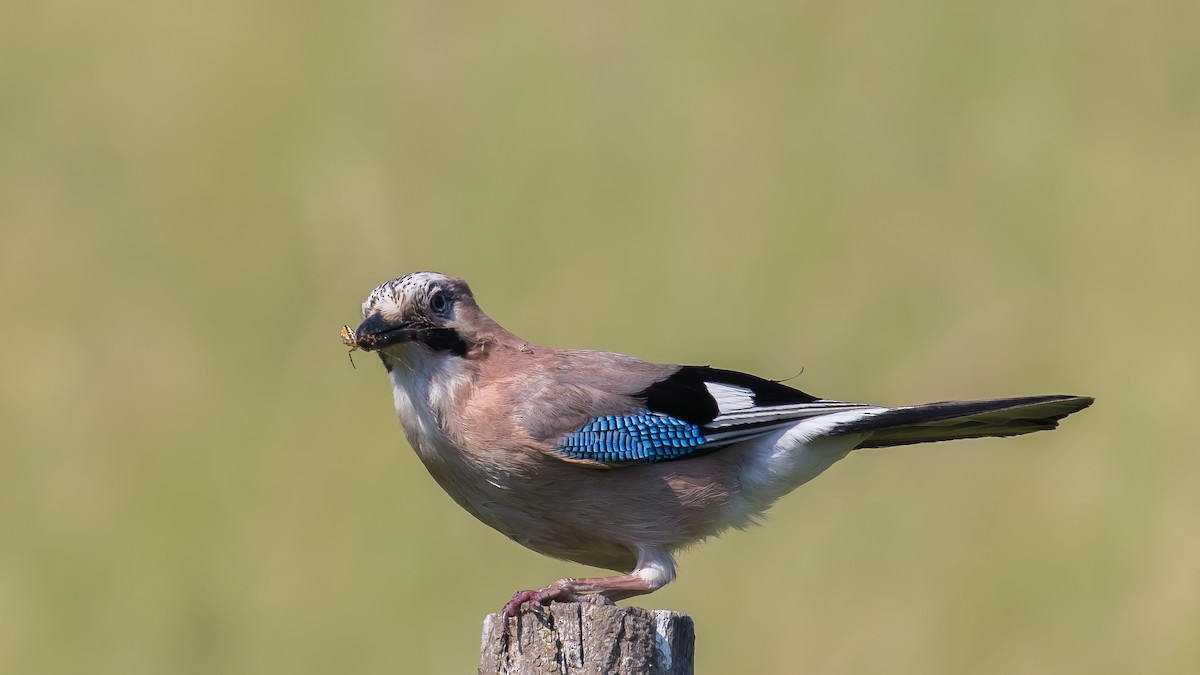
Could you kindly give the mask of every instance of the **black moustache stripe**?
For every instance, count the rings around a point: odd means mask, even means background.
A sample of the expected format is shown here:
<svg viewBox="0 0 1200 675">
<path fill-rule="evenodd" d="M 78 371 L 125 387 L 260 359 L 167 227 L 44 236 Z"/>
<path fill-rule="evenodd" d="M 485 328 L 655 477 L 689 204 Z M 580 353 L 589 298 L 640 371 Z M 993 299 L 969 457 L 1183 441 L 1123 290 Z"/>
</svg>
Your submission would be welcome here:
<svg viewBox="0 0 1200 675">
<path fill-rule="evenodd" d="M 447 328 L 429 328 L 415 330 L 414 341 L 419 342 L 436 351 L 449 351 L 459 356 L 464 356 L 467 351 L 466 343 L 455 329 Z"/>
</svg>

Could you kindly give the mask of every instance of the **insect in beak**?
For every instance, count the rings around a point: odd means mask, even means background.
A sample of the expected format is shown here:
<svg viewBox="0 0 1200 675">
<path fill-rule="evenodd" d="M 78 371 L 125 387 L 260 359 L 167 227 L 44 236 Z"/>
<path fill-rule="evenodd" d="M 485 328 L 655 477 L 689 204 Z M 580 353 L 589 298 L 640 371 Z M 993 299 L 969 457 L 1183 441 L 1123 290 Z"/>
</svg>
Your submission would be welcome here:
<svg viewBox="0 0 1200 675">
<path fill-rule="evenodd" d="M 352 366 L 356 369 L 356 367 L 353 361 L 353 352 L 359 349 L 354 332 L 349 325 L 343 325 L 340 331 L 340 333 L 343 344 L 349 347 L 348 353 L 347 354 Z"/>
</svg>

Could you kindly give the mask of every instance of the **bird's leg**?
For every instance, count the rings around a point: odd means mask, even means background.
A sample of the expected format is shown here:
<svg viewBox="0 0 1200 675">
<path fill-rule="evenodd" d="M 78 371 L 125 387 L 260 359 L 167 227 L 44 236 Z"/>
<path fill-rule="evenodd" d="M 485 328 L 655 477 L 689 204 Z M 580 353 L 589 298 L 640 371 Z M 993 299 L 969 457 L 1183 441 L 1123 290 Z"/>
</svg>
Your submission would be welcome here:
<svg viewBox="0 0 1200 675">
<path fill-rule="evenodd" d="M 521 605 L 528 601 L 547 606 L 552 601 L 567 602 L 579 602 L 612 605 L 614 601 L 648 593 L 661 587 L 665 582 L 634 573 L 620 576 L 585 578 L 563 578 L 539 590 L 525 590 L 517 592 L 505 606 L 502 613 L 505 619 L 516 615 Z"/>
</svg>

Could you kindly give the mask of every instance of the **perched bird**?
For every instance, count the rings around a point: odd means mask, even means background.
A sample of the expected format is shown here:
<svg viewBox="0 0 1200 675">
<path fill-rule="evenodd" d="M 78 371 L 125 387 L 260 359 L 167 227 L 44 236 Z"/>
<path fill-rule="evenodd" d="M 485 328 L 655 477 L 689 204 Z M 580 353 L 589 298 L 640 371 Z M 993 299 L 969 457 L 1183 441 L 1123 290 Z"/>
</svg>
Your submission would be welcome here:
<svg viewBox="0 0 1200 675">
<path fill-rule="evenodd" d="M 413 449 L 438 484 L 470 514 L 522 545 L 545 555 L 622 572 L 617 576 L 561 579 L 543 588 L 517 592 L 504 610 L 511 617 L 523 602 L 578 601 L 609 602 L 654 591 L 675 579 L 674 552 L 728 529 L 748 527 L 778 499 L 819 474 L 855 449 L 991 436 L 1010 436 L 1055 428 L 1059 420 L 1092 404 L 1090 396 L 1050 395 L 889 407 L 818 398 L 773 380 L 711 367 L 657 364 L 614 353 L 541 347 L 517 337 L 483 313 L 465 281 L 433 272 L 417 272 L 387 282 L 376 288 L 362 305 L 363 320 L 353 335 L 343 334 L 349 345 L 378 353 L 391 381 L 396 412 Z"/>
</svg>

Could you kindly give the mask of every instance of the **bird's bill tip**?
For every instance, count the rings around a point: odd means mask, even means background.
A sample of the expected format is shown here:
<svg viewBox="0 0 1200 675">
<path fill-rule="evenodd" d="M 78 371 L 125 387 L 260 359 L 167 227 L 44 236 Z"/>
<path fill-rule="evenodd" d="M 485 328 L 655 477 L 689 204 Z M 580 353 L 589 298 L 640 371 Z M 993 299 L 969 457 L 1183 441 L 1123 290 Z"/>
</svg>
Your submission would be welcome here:
<svg viewBox="0 0 1200 675">
<path fill-rule="evenodd" d="M 353 342 L 357 347 L 366 351 L 378 350 L 393 344 L 410 340 L 416 336 L 417 331 L 404 324 L 398 324 L 387 322 L 380 314 L 376 313 L 367 317 L 353 333 Z"/>
</svg>

